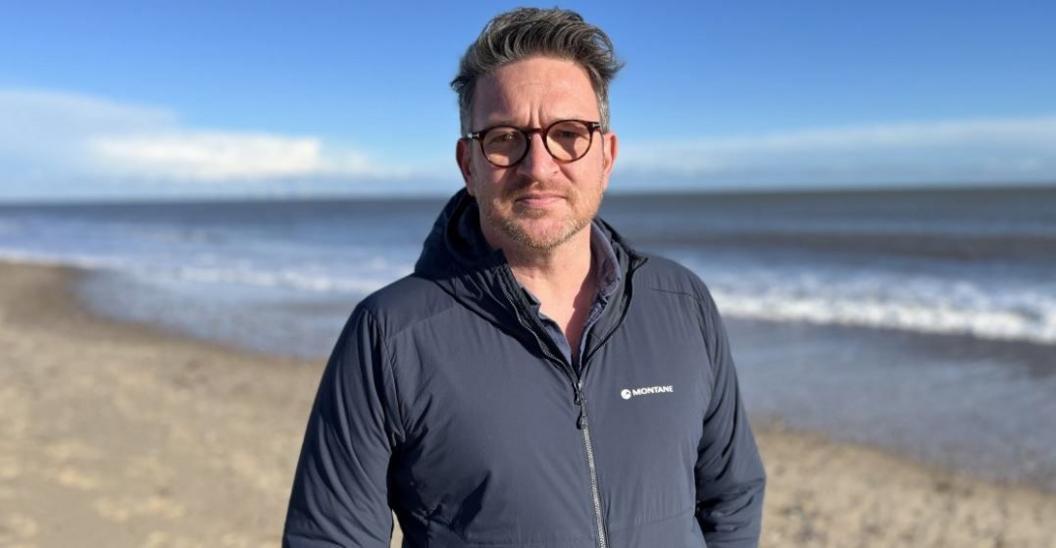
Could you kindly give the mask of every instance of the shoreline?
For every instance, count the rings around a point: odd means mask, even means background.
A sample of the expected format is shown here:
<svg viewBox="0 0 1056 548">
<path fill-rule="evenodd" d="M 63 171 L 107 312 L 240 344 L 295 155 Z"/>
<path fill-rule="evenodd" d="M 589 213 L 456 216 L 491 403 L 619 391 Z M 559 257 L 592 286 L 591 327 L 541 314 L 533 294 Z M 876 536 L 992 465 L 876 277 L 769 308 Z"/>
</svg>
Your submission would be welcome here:
<svg viewBox="0 0 1056 548">
<path fill-rule="evenodd" d="M 0 545 L 73 546 L 277 546 L 306 417 L 323 364 L 244 352 L 215 343 L 181 338 L 157 328 L 95 317 L 79 305 L 72 290 L 82 269 L 0 262 L 0 346 L 6 349 L 0 375 L 0 511 Z"/>
<path fill-rule="evenodd" d="M 98 317 L 79 304 L 73 289 L 83 270 L 73 267 L 0 262 L 0 345 L 6 348 L 0 383 L 0 544 L 141 546 L 148 545 L 278 546 L 290 484 L 308 411 L 325 361 L 278 357 L 215 342 L 193 339 L 160 327 Z M 911 460 L 886 450 L 829 440 L 822 435 L 788 429 L 775 422 L 754 424 L 769 476 L 762 546 L 920 545 L 925 546 L 1006 545 L 1047 547 L 1056 533 L 1056 495 L 1021 485 L 988 481 Z"/>
</svg>

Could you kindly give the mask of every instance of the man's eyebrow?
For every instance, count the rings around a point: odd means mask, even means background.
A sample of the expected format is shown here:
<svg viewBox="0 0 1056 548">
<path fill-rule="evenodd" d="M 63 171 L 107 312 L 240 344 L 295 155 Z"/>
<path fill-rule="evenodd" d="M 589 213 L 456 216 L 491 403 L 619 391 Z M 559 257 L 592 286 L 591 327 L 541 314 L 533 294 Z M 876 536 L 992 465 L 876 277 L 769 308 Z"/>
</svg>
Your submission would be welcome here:
<svg viewBox="0 0 1056 548">
<path fill-rule="evenodd" d="M 482 127 L 506 126 L 517 127 L 523 127 L 518 124 L 508 119 L 492 119 L 486 121 Z"/>
</svg>

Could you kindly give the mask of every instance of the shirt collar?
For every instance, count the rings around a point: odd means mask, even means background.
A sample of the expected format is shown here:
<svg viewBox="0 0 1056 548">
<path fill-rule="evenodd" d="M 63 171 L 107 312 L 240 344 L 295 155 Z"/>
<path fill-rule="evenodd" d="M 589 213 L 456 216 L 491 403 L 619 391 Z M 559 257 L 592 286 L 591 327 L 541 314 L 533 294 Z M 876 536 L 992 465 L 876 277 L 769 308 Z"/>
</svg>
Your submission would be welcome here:
<svg viewBox="0 0 1056 548">
<path fill-rule="evenodd" d="M 617 289 L 622 278 L 618 265 L 616 254 L 611 242 L 605 233 L 595 221 L 590 224 L 591 232 L 591 238 L 590 245 L 592 266 L 591 270 L 594 274 L 597 288 L 597 297 L 606 301 Z M 531 305 L 536 308 L 540 305 L 540 301 L 529 291 L 522 286 L 523 291 L 528 298 Z"/>
</svg>

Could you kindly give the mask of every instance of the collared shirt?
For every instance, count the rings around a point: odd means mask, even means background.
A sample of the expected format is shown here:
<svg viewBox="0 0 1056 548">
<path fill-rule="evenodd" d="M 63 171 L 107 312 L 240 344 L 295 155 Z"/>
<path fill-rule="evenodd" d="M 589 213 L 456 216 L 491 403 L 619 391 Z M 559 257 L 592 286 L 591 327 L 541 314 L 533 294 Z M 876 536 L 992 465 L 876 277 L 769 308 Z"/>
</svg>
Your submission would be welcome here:
<svg viewBox="0 0 1056 548">
<path fill-rule="evenodd" d="M 597 224 L 592 222 L 590 247 L 591 253 L 591 271 L 595 277 L 597 291 L 591 308 L 583 327 L 577 356 L 582 357 L 589 331 L 601 316 L 610 298 L 617 289 L 622 277 L 612 244 Z M 549 336 L 558 347 L 568 362 L 579 368 L 578 360 L 573 360 L 572 348 L 561 327 L 541 311 L 541 303 L 532 293 L 521 286 Z"/>
</svg>

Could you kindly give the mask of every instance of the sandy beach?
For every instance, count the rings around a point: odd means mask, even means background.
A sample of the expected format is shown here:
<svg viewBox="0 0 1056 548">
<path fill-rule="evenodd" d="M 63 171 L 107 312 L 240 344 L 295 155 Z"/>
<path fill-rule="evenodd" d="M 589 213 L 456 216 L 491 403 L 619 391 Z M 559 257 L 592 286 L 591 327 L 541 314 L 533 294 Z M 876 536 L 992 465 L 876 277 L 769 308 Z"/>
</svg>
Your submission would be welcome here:
<svg viewBox="0 0 1056 548">
<path fill-rule="evenodd" d="M 95 318 L 79 305 L 72 288 L 80 273 L 69 268 L 0 263 L 0 476 L 0 546 L 277 546 L 305 421 L 323 362 L 273 357 L 176 336 L 154 328 Z M 969 546 L 1056 547 L 1056 495 L 1021 486 L 994 484 L 916 463 L 884 451 L 828 441 L 820 436 L 756 424 L 769 477 L 762 546 Z"/>
</svg>

